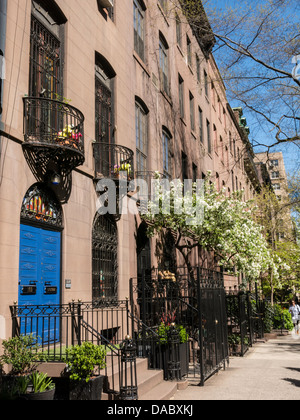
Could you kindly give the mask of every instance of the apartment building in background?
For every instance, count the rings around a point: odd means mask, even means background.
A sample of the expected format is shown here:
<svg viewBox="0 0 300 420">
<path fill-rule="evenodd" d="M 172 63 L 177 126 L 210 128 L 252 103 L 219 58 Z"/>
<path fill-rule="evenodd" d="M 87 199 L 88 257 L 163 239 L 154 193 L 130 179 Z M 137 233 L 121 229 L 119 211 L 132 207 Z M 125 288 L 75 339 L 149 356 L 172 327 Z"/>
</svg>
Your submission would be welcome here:
<svg viewBox="0 0 300 420">
<path fill-rule="evenodd" d="M 6 19 L 5 43 L 1 48 L 7 66 L 3 83 L 0 146 L 0 340 L 9 337 L 11 330 L 9 305 L 16 301 L 19 305 L 53 305 L 80 300 L 84 301 L 124 299 L 129 293 L 129 279 L 139 277 L 144 270 L 158 267 L 173 269 L 178 264 L 171 238 L 164 251 L 162 261 L 156 258 L 156 239 L 148 240 L 145 227 L 138 215 L 127 214 L 116 216 L 98 214 L 99 202 L 103 197 L 97 183 L 106 178 L 118 187 L 119 170 L 125 168 L 131 181 L 135 178 L 151 179 L 156 170 L 169 179 L 205 179 L 209 170 L 218 189 L 224 188 L 227 194 L 243 189 L 245 200 L 251 199 L 261 186 L 248 136 L 249 131 L 241 109 L 232 109 L 226 98 L 226 90 L 213 56 L 214 37 L 205 40 L 186 20 L 180 6 L 168 1 L 130 0 L 10 0 L 0 15 Z M 238 286 L 240 279 L 228 276 L 225 280 L 229 286 Z"/>
<path fill-rule="evenodd" d="M 276 217 L 278 227 L 276 235 L 278 240 L 294 240 L 294 228 L 291 215 L 291 208 L 289 204 L 288 178 L 285 165 L 283 153 L 281 152 L 277 152 L 269 153 L 266 152 L 262 153 L 257 153 L 255 157 L 255 161 L 257 165 L 264 164 L 267 170 L 270 178 L 272 188 L 281 205 L 282 210 Z"/>
</svg>

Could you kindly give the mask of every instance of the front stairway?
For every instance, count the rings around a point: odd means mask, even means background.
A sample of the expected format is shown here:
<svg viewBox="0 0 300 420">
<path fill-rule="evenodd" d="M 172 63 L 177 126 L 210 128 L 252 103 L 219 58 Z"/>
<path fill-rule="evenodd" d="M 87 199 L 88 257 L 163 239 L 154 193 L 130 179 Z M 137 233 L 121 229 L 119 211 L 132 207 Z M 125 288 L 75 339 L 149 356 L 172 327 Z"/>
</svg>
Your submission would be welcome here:
<svg viewBox="0 0 300 420">
<path fill-rule="evenodd" d="M 171 399 L 177 391 L 178 387 L 181 389 L 187 385 L 186 381 L 179 382 L 165 381 L 163 371 L 161 370 L 148 370 L 148 359 L 137 359 L 136 365 L 137 369 L 138 395 L 138 399 L 141 401 L 166 401 Z M 108 383 L 110 387 L 113 384 L 113 389 L 119 389 L 119 373 L 118 368 L 116 368 L 113 375 L 108 376 Z M 103 400 L 109 400 L 114 399 L 114 395 L 103 392 L 102 397 Z"/>
</svg>

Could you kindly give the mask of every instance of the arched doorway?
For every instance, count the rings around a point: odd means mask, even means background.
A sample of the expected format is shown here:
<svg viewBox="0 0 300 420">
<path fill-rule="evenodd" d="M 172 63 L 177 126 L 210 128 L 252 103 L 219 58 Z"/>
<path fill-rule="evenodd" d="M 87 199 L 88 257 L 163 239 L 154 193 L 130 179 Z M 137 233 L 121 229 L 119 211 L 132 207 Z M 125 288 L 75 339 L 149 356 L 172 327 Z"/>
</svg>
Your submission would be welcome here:
<svg viewBox="0 0 300 420">
<path fill-rule="evenodd" d="M 61 304 L 61 233 L 63 228 L 62 217 L 62 210 L 61 206 L 52 190 L 39 183 L 32 186 L 27 192 L 22 203 L 21 214 L 20 237 L 19 282 L 18 295 L 19 305 L 33 305 L 35 306 L 46 305 L 52 306 Z M 28 325 L 21 325 L 21 333 L 35 332 L 46 342 L 57 341 L 59 338 L 59 325 L 50 325 L 44 320 L 40 325 L 30 326 L 30 331 L 27 330 Z"/>
<path fill-rule="evenodd" d="M 118 299 L 118 232 L 116 223 L 113 217 L 106 215 L 105 216 L 97 214 L 94 220 L 92 238 L 92 279 L 93 301 L 105 300 L 110 301 Z"/>
</svg>

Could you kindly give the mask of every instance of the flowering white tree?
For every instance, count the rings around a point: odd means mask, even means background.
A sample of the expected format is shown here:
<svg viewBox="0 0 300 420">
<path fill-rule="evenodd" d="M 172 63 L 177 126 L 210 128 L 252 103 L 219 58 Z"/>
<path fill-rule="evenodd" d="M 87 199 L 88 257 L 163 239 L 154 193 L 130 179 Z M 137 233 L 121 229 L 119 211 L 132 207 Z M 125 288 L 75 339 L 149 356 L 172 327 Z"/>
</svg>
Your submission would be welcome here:
<svg viewBox="0 0 300 420">
<path fill-rule="evenodd" d="M 149 201 L 148 212 L 141 217 L 148 223 L 148 236 L 152 237 L 166 230 L 171 230 L 176 238 L 175 245 L 182 255 L 190 272 L 192 271 L 190 257 L 193 249 L 197 247 L 208 252 L 212 252 L 218 261 L 218 264 L 228 271 L 233 271 L 237 274 L 243 273 L 249 281 L 258 279 L 261 274 L 272 268 L 275 276 L 279 274 L 267 242 L 263 235 L 262 227 L 253 220 L 253 206 L 242 201 L 242 192 L 237 192 L 227 197 L 224 191 L 218 192 L 208 179 L 204 184 L 202 195 L 197 184 L 193 184 L 193 189 L 182 198 L 184 186 L 182 182 L 170 182 L 171 189 L 159 188 L 156 200 Z"/>
</svg>

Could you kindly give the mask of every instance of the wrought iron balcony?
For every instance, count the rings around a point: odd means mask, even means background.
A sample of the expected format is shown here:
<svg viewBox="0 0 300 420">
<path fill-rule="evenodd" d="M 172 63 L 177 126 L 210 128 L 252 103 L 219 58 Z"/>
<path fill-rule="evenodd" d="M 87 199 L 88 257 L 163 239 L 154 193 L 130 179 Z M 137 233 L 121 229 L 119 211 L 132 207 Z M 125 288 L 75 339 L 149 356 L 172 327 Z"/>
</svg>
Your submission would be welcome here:
<svg viewBox="0 0 300 420">
<path fill-rule="evenodd" d="M 36 165 L 43 165 L 45 172 L 50 164 L 56 164 L 63 172 L 67 174 L 77 167 L 82 165 L 85 161 L 84 152 L 84 116 L 79 110 L 70 105 L 60 101 L 43 98 L 28 97 L 23 98 L 24 104 L 24 136 L 23 151 L 30 154 Z"/>
<path fill-rule="evenodd" d="M 128 181 L 133 180 L 134 178 L 134 152 L 130 149 L 124 146 L 114 144 L 110 144 L 106 143 L 97 142 L 93 144 L 94 151 L 95 167 L 95 179 L 98 180 L 105 178 L 112 179 L 118 182 L 121 172 L 126 172 Z"/>
</svg>

